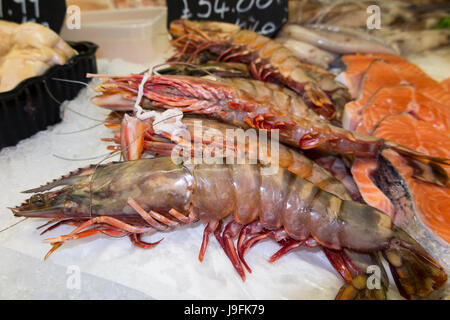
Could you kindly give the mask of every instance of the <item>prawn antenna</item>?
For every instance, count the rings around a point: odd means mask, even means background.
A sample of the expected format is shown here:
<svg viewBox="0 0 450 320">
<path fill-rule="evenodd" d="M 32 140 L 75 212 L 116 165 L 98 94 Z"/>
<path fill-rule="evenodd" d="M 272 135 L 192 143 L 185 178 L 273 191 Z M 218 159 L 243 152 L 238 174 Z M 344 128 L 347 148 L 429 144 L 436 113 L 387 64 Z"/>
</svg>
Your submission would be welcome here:
<svg viewBox="0 0 450 320">
<path fill-rule="evenodd" d="M 65 82 L 79 84 L 83 85 L 87 87 L 89 87 L 88 83 L 87 83 L 80 81 L 67 79 L 55 78 L 50 78 L 53 80 Z"/>
<path fill-rule="evenodd" d="M 9 229 L 28 219 L 28 217 L 25 217 L 25 218 L 17 222 L 16 222 L 9 226 L 4 228 L 5 229 L 0 230 L 0 234 L 1 233 L 8 230 Z"/>
<path fill-rule="evenodd" d="M 91 120 L 104 123 L 104 121 L 102 120 L 96 119 L 89 116 L 83 114 L 70 108 L 66 105 L 65 105 L 57 99 L 55 97 L 51 92 L 49 88 L 48 87 L 47 82 L 48 81 L 44 80 L 44 86 L 47 92 L 53 101 L 54 100 L 59 105 L 63 105 L 64 110 L 66 110 L 66 109 L 78 115 Z M 51 78 L 54 79 L 59 79 L 57 78 Z M 84 84 L 86 83 L 80 82 Z M 71 81 L 73 81 L 72 79 Z"/>
<path fill-rule="evenodd" d="M 68 132 L 59 133 L 55 133 L 55 135 L 66 135 L 78 133 L 90 130 L 97 127 L 102 125 L 104 123 L 99 123 L 97 124 L 96 124 L 92 126 L 82 129 L 74 131 Z"/>
<path fill-rule="evenodd" d="M 79 158 L 77 159 L 64 157 L 56 154 L 51 154 L 55 157 L 59 159 L 70 161 L 85 161 L 94 160 L 103 157 L 111 155 L 111 154 L 109 151 L 108 153 L 92 157 L 84 158 Z"/>
</svg>

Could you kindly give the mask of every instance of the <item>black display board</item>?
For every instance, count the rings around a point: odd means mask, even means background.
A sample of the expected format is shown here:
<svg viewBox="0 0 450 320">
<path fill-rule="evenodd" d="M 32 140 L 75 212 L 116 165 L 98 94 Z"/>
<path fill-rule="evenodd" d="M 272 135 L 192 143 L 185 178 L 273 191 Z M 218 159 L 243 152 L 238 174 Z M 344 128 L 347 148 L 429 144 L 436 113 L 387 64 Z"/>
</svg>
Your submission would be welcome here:
<svg viewBox="0 0 450 320">
<path fill-rule="evenodd" d="M 64 21 L 66 13 L 66 4 L 65 0 L 0 0 L 0 19 L 18 23 L 31 22 L 36 22 L 50 28 L 59 34 Z"/>
<path fill-rule="evenodd" d="M 274 37 L 288 19 L 288 0 L 166 0 L 168 11 L 168 28 L 171 21 L 179 19 L 200 20 L 221 21 L 236 24 L 245 29 L 249 29 L 269 37 Z"/>
</svg>

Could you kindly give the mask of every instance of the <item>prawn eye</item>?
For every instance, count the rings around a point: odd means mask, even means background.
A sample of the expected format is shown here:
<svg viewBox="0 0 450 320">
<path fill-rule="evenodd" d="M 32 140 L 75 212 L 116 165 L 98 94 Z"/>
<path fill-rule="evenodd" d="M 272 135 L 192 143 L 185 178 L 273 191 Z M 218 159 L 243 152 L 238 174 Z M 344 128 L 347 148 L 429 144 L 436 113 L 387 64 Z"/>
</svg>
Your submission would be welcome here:
<svg viewBox="0 0 450 320">
<path fill-rule="evenodd" d="M 35 194 L 37 195 L 33 195 L 30 199 L 31 204 L 32 204 L 38 207 L 41 207 L 45 205 L 45 199 L 43 195 L 41 194 Z"/>
<path fill-rule="evenodd" d="M 67 209 L 75 208 L 79 205 L 75 202 L 70 200 L 66 200 L 64 203 L 64 208 Z"/>
</svg>

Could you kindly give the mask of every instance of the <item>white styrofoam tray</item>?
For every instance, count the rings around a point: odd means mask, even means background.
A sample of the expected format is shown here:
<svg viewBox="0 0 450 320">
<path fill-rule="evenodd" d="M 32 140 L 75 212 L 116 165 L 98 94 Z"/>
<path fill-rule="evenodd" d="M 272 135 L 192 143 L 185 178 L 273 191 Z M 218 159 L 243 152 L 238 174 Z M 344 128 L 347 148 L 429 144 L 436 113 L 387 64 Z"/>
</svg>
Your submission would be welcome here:
<svg viewBox="0 0 450 320">
<path fill-rule="evenodd" d="M 146 64 L 154 60 L 160 52 L 168 49 L 169 45 L 167 40 L 169 36 L 166 26 L 167 16 L 167 8 L 163 7 L 148 7 L 150 8 L 125 9 L 86 11 L 81 11 L 81 20 L 80 29 L 69 29 L 65 23 L 60 34 L 63 39 L 73 41 L 90 41 L 99 45 L 99 49 L 97 53 L 97 57 L 110 59 L 119 58 L 133 63 Z"/>
</svg>

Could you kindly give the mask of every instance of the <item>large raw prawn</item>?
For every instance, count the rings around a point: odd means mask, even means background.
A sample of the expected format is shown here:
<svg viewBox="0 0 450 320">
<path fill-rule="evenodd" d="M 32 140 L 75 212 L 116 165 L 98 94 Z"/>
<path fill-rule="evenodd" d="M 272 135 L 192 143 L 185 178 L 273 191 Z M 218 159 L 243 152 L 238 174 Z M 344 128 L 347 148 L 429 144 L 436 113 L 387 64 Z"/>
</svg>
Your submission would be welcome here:
<svg viewBox="0 0 450 320">
<path fill-rule="evenodd" d="M 169 75 L 153 75 L 144 79 L 144 75 L 132 75 L 128 76 L 112 76 L 95 89 L 103 93 L 91 99 L 94 104 L 114 110 L 132 111 L 141 86 L 143 95 L 141 103 L 144 108 L 176 108 L 183 112 L 199 114 L 245 128 L 253 127 L 263 130 L 279 129 L 280 141 L 300 149 L 320 148 L 328 152 L 363 157 L 376 157 L 383 149 L 392 149 L 405 156 L 416 169 L 414 174 L 415 178 L 440 185 L 447 185 L 448 178 L 444 171 L 434 163 L 447 164 L 449 160 L 422 154 L 392 142 L 383 139 L 357 133 L 332 125 L 318 117 L 299 100 L 294 92 L 276 85 L 253 80 L 230 78 L 224 79 Z"/>
<path fill-rule="evenodd" d="M 178 20 L 171 22 L 169 31 L 174 39 L 171 44 L 179 51 L 170 61 L 181 61 L 197 63 L 211 60 L 241 62 L 249 65 L 252 76 L 258 80 L 281 84 L 297 92 L 311 109 L 326 118 L 339 120 L 344 106 L 350 99 L 347 89 L 334 80 L 334 75 L 319 67 L 300 61 L 293 52 L 278 42 L 249 30 L 243 30 L 237 25 L 219 22 L 203 21 Z"/>
<path fill-rule="evenodd" d="M 294 174 L 311 182 L 323 189 L 345 200 L 354 199 L 360 199 L 360 194 L 355 184 L 349 176 L 343 178 L 341 169 L 339 180 L 300 151 L 281 144 L 272 139 L 267 140 L 263 137 L 265 145 L 261 146 L 258 131 L 245 131 L 232 125 L 196 116 L 178 116 L 179 118 L 183 117 L 180 123 L 186 135 L 179 138 L 175 129 L 168 124 L 176 124 L 174 112 L 167 111 L 159 115 L 165 115 L 165 120 L 157 120 L 153 117 L 143 120 L 122 113 L 112 112 L 105 122 L 106 126 L 114 131 L 114 138 L 103 138 L 102 140 L 115 142 L 116 144 L 107 147 L 112 150 L 122 150 L 122 157 L 126 160 L 137 160 L 146 152 L 153 154 L 165 156 L 173 156 L 176 150 L 178 156 L 194 157 L 196 152 L 196 146 L 201 145 L 201 156 L 214 157 L 227 154 L 236 155 L 243 159 L 255 160 L 263 158 L 266 162 L 286 169 Z M 181 149 L 187 147 L 188 153 Z M 156 122 L 156 127 L 152 126 Z"/>
<path fill-rule="evenodd" d="M 245 278 L 243 263 L 240 257 L 246 249 L 262 238 L 271 238 L 283 245 L 282 249 L 271 258 L 276 259 L 294 247 L 320 245 L 333 255 L 342 259 L 343 266 L 354 267 L 345 252 L 381 253 L 388 262 L 400 293 L 407 298 L 427 296 L 444 285 L 448 277 L 442 267 L 415 241 L 406 233 L 393 225 L 390 218 L 376 209 L 350 200 L 344 200 L 321 189 L 310 182 L 283 169 L 272 175 L 261 175 L 261 164 L 199 165 L 175 165 L 170 157 L 162 157 L 92 166 L 72 173 L 41 187 L 26 191 L 34 194 L 20 206 L 11 209 L 16 216 L 50 218 L 57 224 L 71 223 L 78 226 L 70 234 L 47 239 L 53 246 L 49 254 L 65 242 L 101 233 L 113 236 L 128 236 L 135 245 L 142 247 L 151 247 L 157 244 L 141 241 L 141 235 L 163 231 L 199 220 L 207 225 L 199 255 L 200 261 L 205 252 L 209 236 L 214 234 L 241 277 Z M 363 275 L 354 278 L 350 285 L 346 284 L 337 296 L 342 299 L 365 298 L 383 298 L 383 291 L 366 289 L 365 279 Z M 233 239 L 239 235 L 237 251 Z M 231 218 L 222 231 L 222 224 L 227 218 Z M 57 191 L 48 191 L 59 186 L 65 186 Z"/>
<path fill-rule="evenodd" d="M 283 145 L 272 139 L 267 142 L 267 137 L 262 137 L 255 131 L 250 130 L 246 132 L 234 126 L 208 119 L 192 116 L 185 117 L 180 121 L 182 115 L 174 110 L 168 110 L 162 113 L 150 112 L 154 116 L 143 120 L 128 115 L 112 112 L 104 123 L 115 132 L 114 139 L 102 139 L 108 141 L 113 141 L 120 145 L 107 146 L 113 150 L 121 149 L 123 158 L 127 160 L 136 160 L 150 152 L 155 155 L 170 156 L 184 156 L 188 161 L 198 156 L 221 162 L 223 155 L 228 155 L 225 161 L 229 160 L 230 155 L 235 157 L 231 161 L 247 160 L 255 162 L 258 158 L 261 163 L 261 157 L 271 173 L 278 166 L 286 169 L 298 177 L 305 179 L 326 191 L 344 200 L 361 199 L 360 194 L 350 175 L 342 179 L 342 170 L 338 170 L 340 181 L 301 152 Z M 357 293 L 358 297 L 366 299 L 375 298 L 380 299 L 385 297 L 388 285 L 388 281 L 382 265 L 376 254 L 370 253 L 359 253 L 345 249 L 341 253 L 322 247 L 323 251 L 330 262 L 346 283 L 338 295 L 337 299 L 347 299 Z M 299 246 L 302 242 L 292 241 L 286 245 L 284 238 L 280 240 L 280 232 L 263 233 L 244 243 L 244 239 L 248 232 L 255 233 L 260 233 L 264 227 L 260 222 L 254 222 L 248 226 L 240 233 L 238 251 L 239 258 L 247 269 L 251 271 L 244 258 L 246 251 L 258 242 L 269 237 L 279 242 L 284 247 L 268 260 L 272 263 L 291 250 Z M 368 276 L 365 270 L 371 265 L 376 265 L 382 271 L 381 278 L 381 285 L 377 291 L 370 290 L 366 287 Z M 182 138 L 176 135 L 180 133 L 179 125 L 183 126 Z"/>
</svg>

